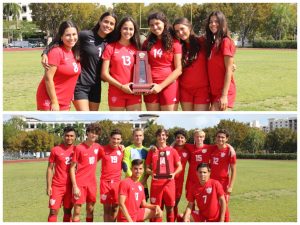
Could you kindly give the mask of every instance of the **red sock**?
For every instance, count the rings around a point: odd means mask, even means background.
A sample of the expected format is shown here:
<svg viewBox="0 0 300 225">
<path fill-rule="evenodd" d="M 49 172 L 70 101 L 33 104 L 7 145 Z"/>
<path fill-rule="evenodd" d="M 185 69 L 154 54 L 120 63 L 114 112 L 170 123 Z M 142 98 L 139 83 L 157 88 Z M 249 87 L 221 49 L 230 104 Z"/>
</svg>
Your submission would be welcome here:
<svg viewBox="0 0 300 225">
<path fill-rule="evenodd" d="M 93 217 L 91 218 L 86 217 L 86 222 L 93 222 Z"/>
<path fill-rule="evenodd" d="M 177 218 L 177 222 L 184 222 L 183 219 L 183 218 L 182 214 L 178 214 L 176 218 Z"/>
<path fill-rule="evenodd" d="M 80 219 L 73 219 L 72 222 L 80 222 Z"/>
<path fill-rule="evenodd" d="M 174 211 L 173 211 L 169 213 L 167 213 L 167 222 L 175 222 L 174 219 Z"/>
<path fill-rule="evenodd" d="M 71 217 L 73 216 L 70 214 L 64 214 L 63 218 L 63 222 L 71 222 L 72 221 Z"/>
<path fill-rule="evenodd" d="M 162 218 L 153 218 L 149 220 L 151 221 L 149 222 L 162 222 Z"/>
<path fill-rule="evenodd" d="M 57 222 L 57 215 L 51 215 L 51 213 L 48 217 L 48 222 Z"/>
<path fill-rule="evenodd" d="M 176 206 L 175 205 L 173 210 L 174 212 L 174 218 L 177 218 L 178 211 L 178 207 Z"/>
</svg>

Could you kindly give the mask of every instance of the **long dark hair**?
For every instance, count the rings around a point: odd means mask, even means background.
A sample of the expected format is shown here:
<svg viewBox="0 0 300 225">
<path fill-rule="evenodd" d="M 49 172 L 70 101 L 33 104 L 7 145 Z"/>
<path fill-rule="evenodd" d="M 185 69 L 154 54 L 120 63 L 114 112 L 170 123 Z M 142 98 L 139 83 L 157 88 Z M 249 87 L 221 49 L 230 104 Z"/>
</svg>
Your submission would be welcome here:
<svg viewBox="0 0 300 225">
<path fill-rule="evenodd" d="M 100 17 L 97 23 L 92 29 L 93 32 L 96 33 L 97 33 L 100 27 L 99 22 L 101 22 L 105 17 L 110 16 L 114 18 L 115 20 L 115 26 L 116 28 L 118 20 L 116 15 L 112 12 L 106 11 L 108 12 L 103 13 Z M 108 42 L 112 42 L 115 41 L 115 29 L 113 31 L 106 36 L 106 38 Z"/>
<path fill-rule="evenodd" d="M 175 20 L 173 24 L 173 30 L 175 30 L 175 25 L 181 24 L 186 26 L 189 28 L 190 32 L 189 40 L 190 46 L 189 50 L 187 47 L 187 43 L 185 41 L 181 40 L 180 41 L 182 45 L 182 51 L 183 49 L 182 55 L 183 55 L 182 59 L 182 63 L 183 67 L 187 67 L 192 64 L 193 61 L 197 59 L 198 53 L 200 50 L 200 44 L 198 40 L 198 38 L 194 32 L 192 25 L 188 19 L 183 17 Z"/>
<path fill-rule="evenodd" d="M 121 38 L 121 31 L 123 24 L 129 21 L 132 22 L 132 23 L 134 27 L 134 34 L 130 39 L 130 43 L 134 45 L 137 49 L 141 49 L 141 46 L 140 37 L 138 25 L 136 23 L 133 19 L 134 18 L 127 16 L 129 17 L 125 17 L 120 21 L 116 30 L 116 39 L 118 42 Z"/>
<path fill-rule="evenodd" d="M 164 29 L 162 33 L 162 45 L 163 49 L 167 51 L 171 51 L 173 46 L 173 40 L 172 29 L 169 24 L 166 16 L 161 12 L 155 12 L 157 13 L 150 14 L 148 17 L 148 25 L 150 25 L 150 21 L 153 19 L 159 20 L 163 22 L 164 24 Z M 146 49 L 148 51 L 150 51 L 152 47 L 156 42 L 157 40 L 157 36 L 151 32 L 150 32 L 149 36 L 148 34 Z"/>
<path fill-rule="evenodd" d="M 47 49 L 48 49 L 48 51 L 55 47 L 62 46 L 64 45 L 63 40 L 62 42 L 61 38 L 64 34 L 65 30 L 68 28 L 75 28 L 77 32 L 78 35 L 79 33 L 79 31 L 77 26 L 72 21 L 68 20 L 61 23 L 59 27 L 58 32 L 53 40 L 49 45 Z M 80 59 L 79 41 L 79 36 L 78 39 L 76 43 L 72 48 L 72 51 L 76 60 L 79 61 Z"/>
<path fill-rule="evenodd" d="M 206 21 L 205 29 L 206 33 L 205 35 L 206 37 L 206 55 L 208 59 L 211 53 L 211 50 L 214 44 L 216 44 L 217 53 L 219 51 L 222 41 L 225 37 L 231 38 L 230 37 L 230 33 L 228 29 L 227 21 L 225 15 L 220 11 L 215 11 L 211 12 Z M 212 16 L 216 16 L 217 19 L 219 24 L 217 33 L 215 34 L 212 33 L 209 28 L 210 20 Z"/>
</svg>

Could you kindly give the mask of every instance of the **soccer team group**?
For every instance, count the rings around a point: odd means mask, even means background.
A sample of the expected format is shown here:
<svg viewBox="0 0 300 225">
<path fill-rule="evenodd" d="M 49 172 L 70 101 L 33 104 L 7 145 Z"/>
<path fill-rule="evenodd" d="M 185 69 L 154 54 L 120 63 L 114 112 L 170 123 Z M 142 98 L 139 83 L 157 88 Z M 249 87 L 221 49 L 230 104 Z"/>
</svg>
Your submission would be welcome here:
<svg viewBox="0 0 300 225">
<path fill-rule="evenodd" d="M 99 135 L 101 135 L 101 126 L 97 123 L 91 123 L 86 130 L 86 140 L 75 147 L 76 132 L 73 127 L 65 127 L 62 144 L 54 147 L 51 151 L 47 171 L 47 193 L 49 197 L 49 211 L 48 222 L 56 222 L 59 209 L 62 205 L 64 210 L 63 222 L 80 222 L 82 204 L 86 204 L 86 222 L 93 222 L 97 191 L 96 174 L 97 161 L 101 160 L 100 193 L 100 202 L 103 206 L 103 222 L 138 222 L 148 220 L 152 222 L 162 222 L 164 207 L 166 211 L 166 222 L 187 222 L 191 221 L 200 222 L 229 222 L 228 201 L 233 188 L 236 176 L 236 155 L 234 149 L 227 143 L 229 136 L 228 132 L 223 129 L 216 132 L 214 145 L 204 144 L 205 134 L 202 130 L 194 130 L 194 144 L 186 143 L 186 132 L 180 129 L 175 132 L 175 142 L 167 146 L 168 133 L 167 129 L 158 129 L 156 133 L 156 144 L 147 148 L 143 146 L 144 134 L 143 130 L 139 128 L 133 130 L 132 137 L 132 145 L 125 147 L 121 144 L 122 140 L 121 130 L 115 129 L 111 131 L 108 145 L 102 146 L 97 143 Z M 188 203 L 184 212 L 178 212 L 178 204 L 182 196 L 186 164 L 189 163 L 185 190 Z M 147 184 L 147 178 L 151 179 L 150 197 Z M 123 170 L 125 179 L 121 179 Z"/>
</svg>

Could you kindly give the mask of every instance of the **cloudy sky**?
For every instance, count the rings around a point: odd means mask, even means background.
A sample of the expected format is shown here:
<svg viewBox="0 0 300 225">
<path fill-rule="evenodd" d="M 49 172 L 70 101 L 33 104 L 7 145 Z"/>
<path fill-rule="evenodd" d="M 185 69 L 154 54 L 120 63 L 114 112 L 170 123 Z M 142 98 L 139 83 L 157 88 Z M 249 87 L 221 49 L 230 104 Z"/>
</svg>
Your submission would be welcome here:
<svg viewBox="0 0 300 225">
<path fill-rule="evenodd" d="M 181 127 L 188 129 L 201 128 L 210 127 L 218 124 L 221 119 L 234 119 L 241 122 L 248 122 L 258 120 L 261 125 L 268 125 L 268 118 L 280 118 L 284 119 L 290 117 L 296 117 L 296 114 L 292 113 L 270 113 L 266 112 L 262 114 L 263 113 L 246 113 L 226 112 L 226 116 L 221 112 L 208 113 L 210 112 L 199 112 L 195 113 L 191 112 L 187 113 L 178 113 L 160 112 L 155 114 L 160 116 L 157 120 L 157 123 L 167 128 L 176 126 Z M 120 112 L 114 113 L 115 112 L 105 113 L 81 113 L 79 114 L 75 112 L 63 113 L 56 114 L 44 112 L 40 113 L 29 113 L 4 113 L 3 118 L 4 121 L 8 120 L 14 115 L 23 115 L 27 117 L 32 117 L 46 121 L 96 121 L 105 119 L 116 120 L 138 120 L 141 113 L 132 112 L 130 113 L 125 112 L 121 113 Z M 149 112 L 146 114 L 150 114 Z"/>
</svg>

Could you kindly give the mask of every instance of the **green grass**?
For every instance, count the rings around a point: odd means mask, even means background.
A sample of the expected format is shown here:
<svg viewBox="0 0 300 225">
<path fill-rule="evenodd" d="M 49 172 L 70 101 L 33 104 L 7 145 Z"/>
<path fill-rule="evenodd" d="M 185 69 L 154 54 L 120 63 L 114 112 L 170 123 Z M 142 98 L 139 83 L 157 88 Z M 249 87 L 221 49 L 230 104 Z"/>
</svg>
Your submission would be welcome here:
<svg viewBox="0 0 300 225">
<path fill-rule="evenodd" d="M 297 50 L 268 50 L 238 49 L 235 59 L 237 66 L 237 70 L 235 76 L 237 87 L 237 94 L 236 105 L 234 110 L 239 111 L 296 111 L 297 107 Z M 41 51 L 7 52 L 3 53 L 4 64 L 3 69 L 3 107 L 5 111 L 29 111 L 36 110 L 35 97 L 37 87 L 43 75 L 43 69 L 40 63 L 40 58 Z M 102 97 L 102 102 L 100 108 L 101 111 L 108 111 L 107 94 L 107 84 L 103 84 Z"/>
<path fill-rule="evenodd" d="M 256 160 L 239 160 L 237 167 L 237 179 L 229 205 L 231 214 L 231 220 L 235 222 L 297 222 L 297 161 L 278 161 Z M 46 196 L 45 171 L 46 173 L 47 162 L 37 162 L 31 163 L 4 164 L 3 169 L 3 216 L 4 222 L 40 222 L 47 221 L 48 209 L 48 197 Z M 102 206 L 99 202 L 99 193 L 97 193 L 97 201 L 95 211 L 95 221 L 102 221 Z M 179 207 L 181 212 L 183 212 L 187 204 L 184 192 Z M 83 209 L 81 220 L 85 222 L 84 215 L 85 213 Z M 97 177 L 99 178 L 100 167 L 98 164 Z M 62 217 L 61 211 L 58 219 L 61 221 Z"/>
</svg>

